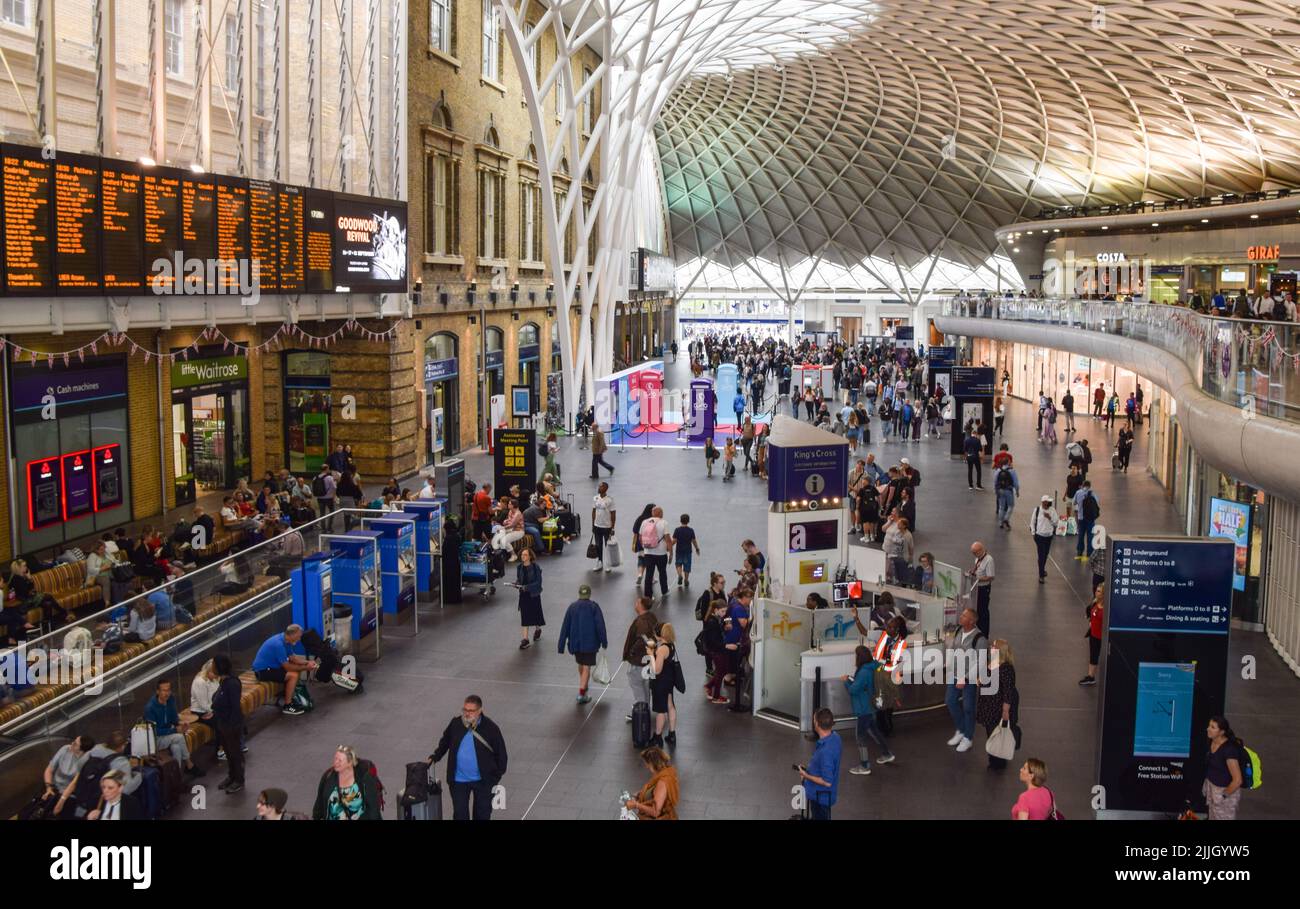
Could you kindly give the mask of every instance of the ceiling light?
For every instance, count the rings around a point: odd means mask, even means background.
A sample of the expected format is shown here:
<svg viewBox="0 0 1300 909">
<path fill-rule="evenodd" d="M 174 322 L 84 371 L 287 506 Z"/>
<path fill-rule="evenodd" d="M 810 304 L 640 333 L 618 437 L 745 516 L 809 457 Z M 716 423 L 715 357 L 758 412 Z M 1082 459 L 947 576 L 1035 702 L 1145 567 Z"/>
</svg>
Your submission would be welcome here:
<svg viewBox="0 0 1300 909">
<path fill-rule="evenodd" d="M 1202 220 L 1201 218 L 1201 223 L 1209 223 L 1209 219 L 1207 218 L 1203 218 Z"/>
<path fill-rule="evenodd" d="M 1020 251 L 1019 247 L 1016 247 L 1012 249 L 1014 253 L 1019 253 Z"/>
<path fill-rule="evenodd" d="M 1260 216 L 1257 214 L 1253 214 L 1249 217 L 1253 220 L 1257 220 Z"/>
<path fill-rule="evenodd" d="M 200 163 L 194 162 L 189 165 L 189 169 L 194 173 L 199 174 L 205 173 L 205 169 Z"/>
<path fill-rule="evenodd" d="M 156 166 L 156 161 L 151 157 L 146 155 L 138 157 L 138 163 L 144 166 L 149 167 Z"/>
<path fill-rule="evenodd" d="M 1108 226 L 1104 225 L 1102 227 L 1101 225 L 1101 230 L 1107 230 L 1109 229 Z"/>
<path fill-rule="evenodd" d="M 1159 227 L 1159 222 L 1152 222 L 1151 225 L 1153 227 Z"/>
</svg>

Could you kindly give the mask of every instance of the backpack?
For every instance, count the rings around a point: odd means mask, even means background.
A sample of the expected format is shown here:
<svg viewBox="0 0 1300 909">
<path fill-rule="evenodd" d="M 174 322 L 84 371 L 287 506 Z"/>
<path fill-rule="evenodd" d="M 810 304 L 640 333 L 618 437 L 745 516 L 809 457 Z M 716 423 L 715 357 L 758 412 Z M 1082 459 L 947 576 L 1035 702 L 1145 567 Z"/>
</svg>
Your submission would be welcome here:
<svg viewBox="0 0 1300 909">
<path fill-rule="evenodd" d="M 1082 503 L 1081 510 L 1083 519 L 1089 521 L 1094 521 L 1100 516 L 1100 508 L 1098 503 L 1093 494 L 1089 492 L 1084 499 Z"/>
<path fill-rule="evenodd" d="M 1067 456 L 1071 458 L 1083 458 L 1084 454 L 1082 446 L 1077 442 L 1071 442 L 1066 448 Z"/>
<path fill-rule="evenodd" d="M 995 489 L 1000 491 L 1013 489 L 1013 481 L 1010 469 L 1003 467 L 998 470 L 995 482 Z"/>
<path fill-rule="evenodd" d="M 313 479 L 311 487 L 313 496 L 319 498 L 325 496 L 328 491 L 326 483 L 323 475 L 319 474 Z"/>
<path fill-rule="evenodd" d="M 102 756 L 90 756 L 83 765 L 78 776 L 76 788 L 74 792 L 74 798 L 78 806 L 84 808 L 88 811 L 93 809 L 98 803 L 101 796 L 100 781 L 103 776 L 111 770 L 112 757 Z"/>
<path fill-rule="evenodd" d="M 1284 299 L 1275 299 L 1273 305 L 1271 314 L 1273 319 L 1279 321 L 1286 321 L 1287 317 L 1287 311 Z"/>
<path fill-rule="evenodd" d="M 538 443 L 538 455 L 542 457 L 546 457 L 548 453 L 548 443 L 544 440 Z"/>
<path fill-rule="evenodd" d="M 654 517 L 649 517 L 643 521 L 639 531 L 639 537 L 641 546 L 643 550 L 649 550 L 659 545 L 660 537 Z"/>
<path fill-rule="evenodd" d="M 1258 753 L 1244 745 L 1244 743 L 1238 738 L 1235 744 L 1242 753 L 1240 762 L 1243 779 L 1243 789 L 1259 789 L 1262 785 L 1262 766 Z"/>
</svg>

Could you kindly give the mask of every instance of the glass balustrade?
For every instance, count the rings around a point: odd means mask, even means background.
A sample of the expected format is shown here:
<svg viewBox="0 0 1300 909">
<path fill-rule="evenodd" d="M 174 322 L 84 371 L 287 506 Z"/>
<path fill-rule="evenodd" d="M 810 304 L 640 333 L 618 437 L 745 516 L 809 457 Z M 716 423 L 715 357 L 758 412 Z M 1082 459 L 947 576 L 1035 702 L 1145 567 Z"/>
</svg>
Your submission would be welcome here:
<svg viewBox="0 0 1300 909">
<path fill-rule="evenodd" d="M 985 299 L 956 297 L 943 300 L 944 315 L 1038 323 L 1130 337 L 1173 353 L 1188 367 L 1206 393 L 1235 407 L 1253 407 L 1257 414 L 1300 423 L 1300 324 L 1216 317 L 1198 314 L 1182 307 L 1148 303 L 1118 303 L 1069 299 Z"/>
</svg>

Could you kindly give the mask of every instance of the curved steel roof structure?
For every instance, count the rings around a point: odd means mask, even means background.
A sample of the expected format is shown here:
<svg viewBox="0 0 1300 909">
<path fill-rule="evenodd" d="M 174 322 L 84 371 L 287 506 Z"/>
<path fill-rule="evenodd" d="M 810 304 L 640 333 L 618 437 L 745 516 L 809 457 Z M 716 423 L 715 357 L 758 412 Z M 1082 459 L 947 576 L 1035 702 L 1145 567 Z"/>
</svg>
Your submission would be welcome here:
<svg viewBox="0 0 1300 909">
<path fill-rule="evenodd" d="M 1300 184 L 1300 3 L 1277 0 L 1155 0 L 1101 4 L 1068 0 L 893 0 L 832 4 L 851 11 L 820 29 L 818 46 L 800 48 L 796 37 L 810 28 L 795 16 L 784 21 L 785 43 L 773 35 L 771 19 L 747 20 L 757 7 L 816 8 L 830 3 L 659 2 L 683 16 L 688 7 L 709 8 L 719 18 L 708 53 L 676 56 L 680 78 L 654 126 L 674 254 L 679 264 L 702 257 L 733 267 L 756 260 L 792 265 L 806 259 L 850 268 L 877 260 L 923 275 L 934 261 L 980 270 L 997 251 L 994 229 L 1049 207 L 1210 195 Z"/>
</svg>

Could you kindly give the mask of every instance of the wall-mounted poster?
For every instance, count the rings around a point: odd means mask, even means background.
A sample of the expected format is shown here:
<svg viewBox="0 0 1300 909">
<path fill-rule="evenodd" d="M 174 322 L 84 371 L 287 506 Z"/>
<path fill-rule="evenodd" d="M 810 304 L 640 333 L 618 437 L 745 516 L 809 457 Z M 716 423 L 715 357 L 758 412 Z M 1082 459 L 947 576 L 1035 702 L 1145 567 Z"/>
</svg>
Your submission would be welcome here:
<svg viewBox="0 0 1300 909">
<path fill-rule="evenodd" d="M 513 417 L 524 418 L 531 416 L 533 412 L 531 397 L 531 387 L 526 385 L 513 385 L 511 389 L 511 412 Z"/>
<path fill-rule="evenodd" d="M 443 408 L 433 408 L 431 416 L 431 420 L 433 429 L 432 436 L 432 449 L 433 453 L 439 453 L 443 452 L 445 445 L 445 416 Z"/>
</svg>

